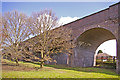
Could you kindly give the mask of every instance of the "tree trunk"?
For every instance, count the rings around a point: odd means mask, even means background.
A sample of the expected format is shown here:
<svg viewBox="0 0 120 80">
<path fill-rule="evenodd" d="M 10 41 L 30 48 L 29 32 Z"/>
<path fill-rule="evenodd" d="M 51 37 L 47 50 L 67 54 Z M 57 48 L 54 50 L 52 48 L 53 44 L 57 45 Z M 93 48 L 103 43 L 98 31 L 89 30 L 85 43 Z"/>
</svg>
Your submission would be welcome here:
<svg viewBox="0 0 120 80">
<path fill-rule="evenodd" d="M 40 64 L 40 68 L 43 68 L 44 61 L 42 60 Z"/>
<path fill-rule="evenodd" d="M 18 60 L 19 59 L 15 58 L 16 65 L 19 66 Z"/>
<path fill-rule="evenodd" d="M 44 61 L 43 58 L 43 50 L 41 50 L 41 59 L 40 68 L 43 68 Z"/>
</svg>

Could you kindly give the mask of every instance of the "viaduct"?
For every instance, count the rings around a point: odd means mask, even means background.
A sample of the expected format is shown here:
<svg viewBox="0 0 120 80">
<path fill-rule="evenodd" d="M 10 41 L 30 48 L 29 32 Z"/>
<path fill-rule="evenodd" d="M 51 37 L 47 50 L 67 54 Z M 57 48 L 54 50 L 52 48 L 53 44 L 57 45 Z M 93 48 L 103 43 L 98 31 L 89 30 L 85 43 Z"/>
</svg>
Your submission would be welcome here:
<svg viewBox="0 0 120 80">
<path fill-rule="evenodd" d="M 68 60 L 69 66 L 76 67 L 88 67 L 93 66 L 94 62 L 94 55 L 97 48 L 104 42 L 108 40 L 115 39 L 116 39 L 117 43 L 116 45 L 117 47 L 117 65 L 116 70 L 120 75 L 120 2 L 113 5 L 109 6 L 109 8 L 103 10 L 93 14 L 87 16 L 72 22 L 67 24 L 63 25 L 64 28 L 67 28 L 72 30 L 72 32 L 74 39 L 78 44 L 77 45 L 73 50 L 73 55 L 69 56 L 69 62 Z M 81 44 L 84 42 L 90 45 L 88 46 L 85 44 Z M 64 60 L 60 62 L 66 62 Z"/>
<path fill-rule="evenodd" d="M 103 10 L 93 14 L 87 16 L 72 22 L 64 25 L 63 24 L 62 28 L 67 28 L 69 31 L 69 28 L 72 32 L 73 37 L 75 42 L 77 42 L 76 46 L 73 50 L 73 54 L 68 56 L 64 54 L 60 55 L 62 54 L 59 55 L 57 60 L 58 64 L 67 64 L 72 67 L 89 67 L 93 66 L 94 62 L 94 57 L 96 49 L 104 42 L 108 40 L 115 39 L 117 43 L 116 45 L 117 47 L 117 51 L 116 49 L 117 55 L 117 62 L 116 70 L 119 75 L 120 73 L 120 2 L 117 3 L 113 5 L 109 6 L 109 8 Z M 56 29 L 60 29 L 62 27 L 60 27 Z"/>
</svg>

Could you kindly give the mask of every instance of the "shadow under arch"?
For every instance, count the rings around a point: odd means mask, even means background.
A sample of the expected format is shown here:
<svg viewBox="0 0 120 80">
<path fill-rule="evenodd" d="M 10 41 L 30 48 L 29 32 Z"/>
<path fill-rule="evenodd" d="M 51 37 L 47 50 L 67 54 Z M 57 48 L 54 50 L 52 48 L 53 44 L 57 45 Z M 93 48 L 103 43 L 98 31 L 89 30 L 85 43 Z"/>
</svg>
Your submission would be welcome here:
<svg viewBox="0 0 120 80">
<path fill-rule="evenodd" d="M 90 29 L 84 32 L 77 38 L 76 43 L 77 45 L 74 49 L 74 56 L 73 54 L 74 58 L 74 67 L 92 67 L 94 63 L 94 55 L 96 50 L 99 46 L 100 45 L 104 42 L 109 40 L 116 39 L 113 33 L 110 31 L 106 29 L 102 28 L 94 28 Z"/>
</svg>

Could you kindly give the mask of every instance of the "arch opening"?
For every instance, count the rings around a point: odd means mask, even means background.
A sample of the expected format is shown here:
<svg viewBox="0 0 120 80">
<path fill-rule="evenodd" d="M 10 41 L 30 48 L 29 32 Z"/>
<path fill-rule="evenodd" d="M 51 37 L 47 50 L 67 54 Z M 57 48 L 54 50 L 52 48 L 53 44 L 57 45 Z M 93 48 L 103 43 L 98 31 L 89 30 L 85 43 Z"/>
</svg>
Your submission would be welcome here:
<svg viewBox="0 0 120 80">
<path fill-rule="evenodd" d="M 94 57 L 94 66 L 101 67 L 110 68 L 114 68 L 115 70 L 116 66 L 116 52 L 117 54 L 116 50 L 117 52 L 116 48 L 117 50 L 116 46 L 117 48 L 116 44 L 116 40 L 114 39 L 106 41 L 99 46 L 96 50 Z"/>
<path fill-rule="evenodd" d="M 77 46 L 76 47 L 74 50 L 74 66 L 79 67 L 90 67 L 94 65 L 94 57 L 96 50 L 100 45 L 101 44 L 106 41 L 113 39 L 117 39 L 115 37 L 110 31 L 103 28 L 92 28 L 94 29 L 90 29 L 86 31 L 79 36 L 76 41 Z"/>
</svg>

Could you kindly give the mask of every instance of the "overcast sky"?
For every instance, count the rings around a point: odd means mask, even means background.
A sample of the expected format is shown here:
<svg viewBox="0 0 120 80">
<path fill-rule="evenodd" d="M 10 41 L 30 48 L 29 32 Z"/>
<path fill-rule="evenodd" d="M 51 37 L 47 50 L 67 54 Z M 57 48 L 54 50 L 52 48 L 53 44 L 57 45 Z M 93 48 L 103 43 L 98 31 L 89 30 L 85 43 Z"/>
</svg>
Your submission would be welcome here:
<svg viewBox="0 0 120 80">
<path fill-rule="evenodd" d="M 26 13 L 29 17 L 30 16 L 32 12 L 36 12 L 44 9 L 51 9 L 56 13 L 56 17 L 57 15 L 60 21 L 60 23 L 66 24 L 77 19 L 84 17 L 91 14 L 107 8 L 111 5 L 117 2 L 2 2 L 2 13 L 4 13 L 10 11 L 17 10 L 17 11 Z M 97 50 L 98 51 L 99 49 L 104 50 L 102 51 L 111 55 L 116 55 L 116 41 L 114 40 L 110 40 L 112 41 L 108 41 L 101 45 Z"/>
</svg>

